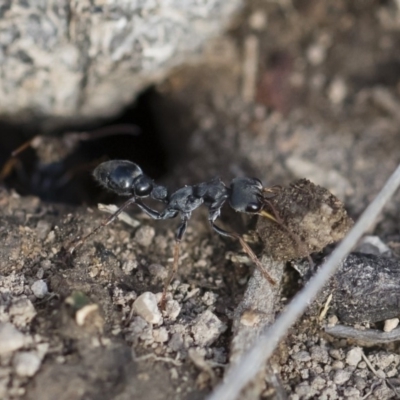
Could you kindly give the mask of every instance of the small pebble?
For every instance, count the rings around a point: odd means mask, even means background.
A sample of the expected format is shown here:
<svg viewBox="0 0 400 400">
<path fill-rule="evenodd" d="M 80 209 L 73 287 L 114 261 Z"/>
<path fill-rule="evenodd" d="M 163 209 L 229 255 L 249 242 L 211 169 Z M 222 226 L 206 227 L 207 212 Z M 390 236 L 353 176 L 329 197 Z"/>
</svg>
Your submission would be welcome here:
<svg viewBox="0 0 400 400">
<path fill-rule="evenodd" d="M 203 303 L 207 306 L 209 306 L 213 305 L 216 301 L 218 297 L 218 295 L 217 294 L 213 292 L 208 291 L 206 292 L 205 292 L 201 299 Z"/>
<path fill-rule="evenodd" d="M 315 43 L 308 48 L 306 53 L 308 61 L 309 61 L 311 65 L 316 66 L 320 65 L 321 64 L 325 61 L 326 57 L 326 47 L 324 46 L 320 43 Z"/>
<path fill-rule="evenodd" d="M 307 362 L 311 360 L 311 356 L 310 356 L 309 352 L 305 351 L 300 351 L 292 355 L 292 358 L 296 361 L 303 362 Z"/>
<path fill-rule="evenodd" d="M 373 254 L 377 255 L 386 254 L 391 254 L 391 252 L 388 246 L 377 236 L 375 236 L 369 235 L 364 237 L 361 242 L 357 247 L 357 251 L 368 254 Z"/>
<path fill-rule="evenodd" d="M 165 313 L 167 318 L 171 321 L 175 321 L 177 318 L 181 310 L 181 306 L 178 301 L 174 300 L 169 300 L 166 302 Z"/>
<path fill-rule="evenodd" d="M 330 327 L 335 326 L 338 322 L 339 321 L 337 316 L 335 315 L 333 315 L 328 317 L 328 326 Z"/>
<path fill-rule="evenodd" d="M 31 301 L 27 298 L 20 298 L 13 301 L 9 309 L 9 315 L 11 318 L 12 323 L 18 327 L 24 327 L 31 322 L 34 317 L 35 317 L 37 313 Z"/>
<path fill-rule="evenodd" d="M 161 327 L 161 328 L 153 330 L 153 337 L 155 342 L 162 343 L 166 342 L 168 339 L 168 332 L 166 328 L 165 327 Z"/>
<path fill-rule="evenodd" d="M 385 382 L 384 381 L 381 385 L 375 388 L 373 394 L 375 399 L 388 399 L 393 398 L 393 390 L 387 386 Z"/>
<path fill-rule="evenodd" d="M 333 382 L 338 385 L 341 385 L 348 381 L 350 379 L 352 372 L 348 370 L 337 370 L 334 375 L 333 378 Z"/>
<path fill-rule="evenodd" d="M 331 386 L 329 386 L 322 391 L 318 397 L 320 399 L 326 399 L 333 400 L 340 399 L 337 392 L 335 384 Z"/>
<path fill-rule="evenodd" d="M 145 321 L 142 317 L 138 316 L 134 317 L 130 325 L 129 324 L 129 329 L 132 333 L 137 334 L 139 334 L 143 332 L 148 326 L 148 322 Z"/>
<path fill-rule="evenodd" d="M 227 327 L 217 316 L 207 309 L 206 311 L 199 315 L 195 323 L 191 329 L 194 339 L 197 345 L 202 346 L 208 346 L 217 340 L 222 333 L 226 331 Z"/>
<path fill-rule="evenodd" d="M 375 371 L 376 376 L 382 379 L 386 379 L 386 375 L 384 371 L 380 369 L 379 369 Z"/>
<path fill-rule="evenodd" d="M 137 260 L 128 260 L 124 262 L 122 266 L 122 271 L 123 269 L 124 273 L 128 275 L 129 274 L 135 269 L 137 269 L 138 265 L 138 264 Z"/>
<path fill-rule="evenodd" d="M 360 361 L 361 361 L 362 357 L 362 349 L 359 347 L 355 347 L 348 351 L 346 357 L 346 363 L 349 365 L 353 366 L 357 366 Z"/>
<path fill-rule="evenodd" d="M 245 311 L 244 311 L 240 318 L 240 323 L 245 326 L 249 327 L 253 327 L 260 323 L 260 312 L 255 311 L 251 310 L 247 310 Z"/>
<path fill-rule="evenodd" d="M 383 351 L 379 351 L 379 352 L 375 354 L 368 357 L 370 360 L 376 367 L 384 370 L 392 364 L 397 365 L 399 364 L 399 359 L 398 355 L 397 355 Z"/>
<path fill-rule="evenodd" d="M 143 319 L 152 324 L 158 324 L 162 323 L 162 316 L 157 304 L 157 298 L 153 293 L 149 292 L 145 292 L 136 299 L 133 304 L 132 308 L 134 313 L 142 317 Z"/>
<path fill-rule="evenodd" d="M 151 264 L 148 268 L 151 275 L 152 275 L 160 280 L 164 281 L 167 278 L 168 274 L 168 269 L 163 266 L 159 264 Z"/>
<path fill-rule="evenodd" d="M 42 281 L 41 279 L 36 281 L 31 285 L 31 289 L 33 293 L 36 298 L 40 299 L 44 298 L 47 294 L 48 292 L 48 288 L 47 284 L 43 279 Z"/>
<path fill-rule="evenodd" d="M 176 332 L 172 334 L 171 338 L 168 343 L 168 347 L 173 351 L 177 352 L 181 351 L 184 347 L 184 341 L 183 336 L 180 332 Z"/>
<path fill-rule="evenodd" d="M 383 332 L 390 332 L 395 329 L 398 325 L 400 321 L 399 318 L 392 318 L 394 319 L 389 319 L 385 321 L 383 330 L 385 331 Z"/>
<path fill-rule="evenodd" d="M 367 385 L 367 384 L 366 380 L 360 377 L 355 377 L 354 379 L 354 383 L 356 388 L 361 391 L 364 390 Z"/>
<path fill-rule="evenodd" d="M 329 87 L 328 92 L 328 96 L 330 100 L 334 105 L 338 105 L 342 104 L 346 97 L 348 91 L 347 86 L 344 80 L 338 77 L 339 78 L 335 78 Z"/>
<path fill-rule="evenodd" d="M 41 240 L 44 240 L 47 236 L 51 230 L 52 227 L 50 223 L 43 220 L 39 220 L 36 227 L 38 236 Z"/>
<path fill-rule="evenodd" d="M 348 387 L 343 390 L 343 393 L 346 398 L 350 398 L 351 397 L 355 399 L 356 399 L 360 398 L 360 392 L 357 388 L 353 387 Z"/>
<path fill-rule="evenodd" d="M 8 323 L 0 323 L 0 355 L 9 353 L 17 350 L 22 347 L 23 347 L 24 343 L 24 335 L 15 328 L 12 324 Z"/>
<path fill-rule="evenodd" d="M 134 237 L 136 242 L 141 245 L 141 246 L 146 247 L 150 246 L 152 242 L 155 235 L 155 230 L 152 226 L 144 225 L 146 226 L 141 226 L 136 232 Z"/>
<path fill-rule="evenodd" d="M 338 360 L 337 360 L 332 363 L 332 368 L 336 370 L 338 370 L 343 369 L 345 365 L 342 361 Z"/>
<path fill-rule="evenodd" d="M 366 369 L 367 367 L 367 366 L 366 362 L 362 361 L 357 365 L 358 370 L 359 369 Z"/>
<path fill-rule="evenodd" d="M 329 362 L 330 358 L 328 352 L 326 348 L 321 346 L 313 346 L 312 348 L 311 346 L 310 352 L 312 360 L 321 363 L 326 364 Z"/>
<path fill-rule="evenodd" d="M 267 17 L 266 13 L 262 10 L 257 10 L 250 15 L 249 20 L 249 26 L 253 29 L 257 31 L 259 31 L 265 28 L 267 24 Z"/>
<path fill-rule="evenodd" d="M 316 395 L 316 391 L 306 382 L 301 382 L 300 384 L 296 385 L 295 392 L 296 394 L 300 396 L 301 399 L 307 399 L 312 398 L 313 395 Z"/>
<path fill-rule="evenodd" d="M 24 377 L 30 377 L 34 375 L 39 369 L 41 364 L 41 360 L 39 356 L 36 352 L 20 352 L 15 355 L 13 362 L 14 367 L 15 371 L 19 376 Z"/>
<path fill-rule="evenodd" d="M 335 359 L 338 360 L 342 360 L 346 357 L 344 357 L 344 353 L 342 349 L 331 349 L 329 352 L 330 356 Z"/>
<path fill-rule="evenodd" d="M 309 369 L 301 369 L 300 372 L 300 374 L 303 380 L 307 380 L 309 377 L 309 371 L 310 373 Z"/>
<path fill-rule="evenodd" d="M 313 380 L 311 385 L 312 385 L 313 388 L 317 390 L 322 390 L 325 386 L 326 388 L 326 380 L 324 379 L 320 376 L 316 376 Z"/>
<path fill-rule="evenodd" d="M 43 279 L 44 273 L 44 269 L 41 267 L 40 267 L 37 272 L 36 275 L 37 278 L 39 279 Z"/>
</svg>

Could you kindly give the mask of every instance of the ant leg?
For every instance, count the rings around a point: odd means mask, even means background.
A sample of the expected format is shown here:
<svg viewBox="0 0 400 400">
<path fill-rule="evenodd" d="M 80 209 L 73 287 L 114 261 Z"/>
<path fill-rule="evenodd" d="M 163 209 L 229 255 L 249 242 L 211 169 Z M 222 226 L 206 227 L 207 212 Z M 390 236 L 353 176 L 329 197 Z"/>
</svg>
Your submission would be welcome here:
<svg viewBox="0 0 400 400">
<path fill-rule="evenodd" d="M 66 249 L 71 253 L 73 253 L 77 247 L 81 246 L 87 239 L 99 231 L 101 228 L 106 226 L 113 222 L 124 209 L 131 204 L 135 203 L 136 201 L 136 197 L 133 197 L 128 200 L 114 213 L 111 216 L 105 220 L 98 226 L 95 229 L 85 236 L 77 241 L 74 245 L 68 246 L 70 247 Z"/>
<path fill-rule="evenodd" d="M 161 309 L 165 309 L 166 295 L 170 284 L 178 269 L 179 258 L 180 252 L 180 244 L 186 230 L 188 221 L 191 215 L 182 215 L 182 221 L 178 228 L 176 233 L 174 249 L 173 254 L 173 264 L 169 271 L 167 278 L 165 282 L 162 296 L 160 305 Z"/>
<path fill-rule="evenodd" d="M 216 225 L 214 221 L 210 220 L 210 223 L 213 229 L 219 234 L 223 236 L 233 238 L 239 240 L 240 243 L 243 249 L 248 255 L 253 262 L 270 284 L 275 285 L 276 281 L 271 277 L 255 254 L 251 248 L 239 234 L 232 232 L 228 232 L 222 229 Z"/>
</svg>

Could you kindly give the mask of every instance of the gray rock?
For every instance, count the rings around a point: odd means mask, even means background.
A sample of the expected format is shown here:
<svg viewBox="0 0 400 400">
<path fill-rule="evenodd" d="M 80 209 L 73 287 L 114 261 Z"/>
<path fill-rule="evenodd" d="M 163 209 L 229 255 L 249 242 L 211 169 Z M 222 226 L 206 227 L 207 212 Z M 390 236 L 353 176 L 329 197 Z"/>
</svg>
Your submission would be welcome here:
<svg viewBox="0 0 400 400">
<path fill-rule="evenodd" d="M 38 8 L 36 0 L 24 0 L 22 7 L 19 2 L 12 1 L 4 8 L 0 6 L 0 63 L 2 67 L 2 78 L 0 82 L 0 111 L 5 115 L 17 115 L 24 110 L 39 115 L 53 115 L 60 118 L 107 116 L 113 115 L 133 99 L 136 93 L 165 76 L 172 67 L 179 64 L 196 51 L 205 40 L 219 33 L 241 4 L 239 0 L 224 1 L 220 0 L 189 1 L 173 0 L 167 2 L 114 0 L 106 2 L 79 2 L 42 0 Z"/>
</svg>

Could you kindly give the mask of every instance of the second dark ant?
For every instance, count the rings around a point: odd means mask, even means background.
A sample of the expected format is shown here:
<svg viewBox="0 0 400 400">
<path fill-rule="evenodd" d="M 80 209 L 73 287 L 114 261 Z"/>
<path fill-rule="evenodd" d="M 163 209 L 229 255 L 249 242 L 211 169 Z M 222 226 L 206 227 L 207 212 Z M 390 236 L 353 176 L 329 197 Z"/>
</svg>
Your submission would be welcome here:
<svg viewBox="0 0 400 400">
<path fill-rule="evenodd" d="M 166 294 L 169 286 L 178 268 L 180 243 L 186 231 L 187 225 L 193 211 L 204 204 L 208 209 L 209 214 L 208 220 L 213 230 L 223 236 L 239 240 L 243 249 L 268 281 L 273 285 L 276 283 L 263 266 L 251 248 L 238 233 L 225 231 L 214 223 L 220 215 L 222 207 L 227 200 L 230 206 L 237 212 L 262 215 L 280 224 L 278 220 L 264 209 L 268 202 L 266 197 L 268 193 L 273 193 L 274 188 L 264 188 L 259 179 L 245 177 L 232 179 L 229 188 L 218 178 L 190 186 L 185 186 L 170 194 L 166 187 L 155 184 L 151 178 L 144 174 L 141 168 L 135 163 L 124 160 L 112 160 L 104 162 L 97 166 L 93 173 L 94 177 L 101 185 L 119 195 L 129 198 L 118 210 L 86 236 L 79 240 L 68 249 L 71 253 L 101 228 L 112 223 L 123 210 L 131 204 L 136 204 L 142 211 L 155 220 L 162 220 L 174 218 L 179 215 L 181 220 L 175 235 L 175 241 L 173 263 L 165 283 L 161 303 L 161 307 L 165 305 Z M 142 202 L 147 196 L 166 205 L 163 211 L 157 211 Z"/>
</svg>

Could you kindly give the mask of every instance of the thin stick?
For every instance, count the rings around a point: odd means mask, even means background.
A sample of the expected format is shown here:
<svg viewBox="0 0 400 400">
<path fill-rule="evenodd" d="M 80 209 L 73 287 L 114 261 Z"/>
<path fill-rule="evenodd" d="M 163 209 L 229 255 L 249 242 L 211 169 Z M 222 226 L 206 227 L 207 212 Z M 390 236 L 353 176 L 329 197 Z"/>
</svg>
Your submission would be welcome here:
<svg viewBox="0 0 400 400">
<path fill-rule="evenodd" d="M 374 222 L 379 215 L 385 205 L 400 185 L 400 165 L 399 165 L 375 199 L 367 208 L 342 242 L 338 246 L 305 288 L 295 296 L 273 326 L 261 335 L 237 364 L 231 369 L 223 383 L 216 388 L 207 400 L 232 400 L 238 398 L 240 392 L 256 375 L 266 361 L 270 357 L 280 341 L 285 337 L 289 329 L 303 313 L 307 307 L 338 267 L 343 260 L 347 256 L 358 241 Z"/>
</svg>

